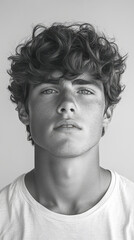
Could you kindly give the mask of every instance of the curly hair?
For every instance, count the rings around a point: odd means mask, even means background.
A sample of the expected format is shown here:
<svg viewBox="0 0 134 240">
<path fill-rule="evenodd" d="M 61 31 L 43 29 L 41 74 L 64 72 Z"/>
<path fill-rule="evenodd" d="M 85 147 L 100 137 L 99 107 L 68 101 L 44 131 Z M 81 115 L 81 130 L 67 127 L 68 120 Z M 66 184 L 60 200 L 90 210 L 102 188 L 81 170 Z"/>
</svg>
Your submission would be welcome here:
<svg viewBox="0 0 134 240">
<path fill-rule="evenodd" d="M 27 102 L 30 85 L 42 83 L 45 77 L 49 77 L 53 70 L 58 70 L 62 72 L 62 77 L 69 79 L 74 78 L 81 74 L 85 71 L 89 71 L 96 80 L 101 80 L 103 84 L 106 104 L 106 108 L 112 105 L 116 105 L 120 100 L 120 94 L 124 89 L 124 85 L 121 84 L 121 76 L 125 69 L 125 62 L 126 56 L 121 56 L 117 45 L 114 40 L 108 40 L 103 33 L 97 33 L 95 29 L 92 25 L 87 23 L 81 24 L 76 23 L 71 25 L 54 23 L 50 27 L 46 27 L 43 25 L 37 25 L 33 28 L 32 37 L 24 43 L 17 46 L 15 55 L 11 55 L 8 59 L 11 60 L 11 67 L 8 71 L 10 77 L 10 84 L 8 88 L 11 93 L 10 97 L 11 101 L 17 104 L 20 102 L 24 104 L 28 113 Z M 29 124 L 26 128 L 28 134 L 28 138 L 34 145 L 34 142 L 31 136 Z"/>
</svg>

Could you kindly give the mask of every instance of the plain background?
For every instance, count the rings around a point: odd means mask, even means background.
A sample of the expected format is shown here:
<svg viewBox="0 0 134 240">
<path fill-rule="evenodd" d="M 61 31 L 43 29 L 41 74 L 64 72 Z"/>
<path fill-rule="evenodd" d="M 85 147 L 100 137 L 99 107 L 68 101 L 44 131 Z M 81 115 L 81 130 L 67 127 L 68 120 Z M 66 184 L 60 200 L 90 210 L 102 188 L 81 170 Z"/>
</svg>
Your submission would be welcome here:
<svg viewBox="0 0 134 240">
<path fill-rule="evenodd" d="M 106 134 L 102 139 L 100 145 L 100 159 L 101 165 L 105 168 L 109 168 L 118 172 L 131 180 L 134 180 L 134 143 L 133 139 L 134 135 L 134 79 L 133 75 L 134 63 L 134 0 L 97 0 L 54 0 L 22 0 L 1 0 L 0 3 L 0 188 L 2 188 L 21 174 L 26 172 L 33 168 L 34 162 L 34 150 L 30 142 L 27 141 L 27 136 L 25 126 L 19 121 L 15 107 L 9 100 L 9 93 L 7 89 L 9 78 L 7 71 L 9 68 L 9 63 L 7 57 L 14 52 L 15 47 L 27 37 L 31 34 L 32 29 L 35 24 L 42 23 L 46 25 L 49 25 L 54 22 L 73 22 L 75 21 L 92 23 L 95 27 L 104 32 L 107 36 L 115 38 L 122 54 L 128 53 L 127 68 L 122 79 L 123 83 L 127 86 L 122 96 L 122 100 L 116 108 L 114 112 L 113 118 Z"/>
</svg>

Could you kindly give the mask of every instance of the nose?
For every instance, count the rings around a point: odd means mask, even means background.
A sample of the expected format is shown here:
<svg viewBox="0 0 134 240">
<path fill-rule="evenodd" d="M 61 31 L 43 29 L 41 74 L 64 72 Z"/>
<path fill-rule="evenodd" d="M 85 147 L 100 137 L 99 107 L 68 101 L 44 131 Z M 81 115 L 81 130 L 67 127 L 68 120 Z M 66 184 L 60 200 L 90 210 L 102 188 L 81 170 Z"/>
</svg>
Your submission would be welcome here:
<svg viewBox="0 0 134 240">
<path fill-rule="evenodd" d="M 70 97 L 64 96 L 65 97 L 61 99 L 61 102 L 58 107 L 57 110 L 58 113 L 68 117 L 71 117 L 74 113 L 75 115 L 76 109 L 76 105 L 74 101 L 75 100 Z"/>
<path fill-rule="evenodd" d="M 67 102 L 63 104 L 59 107 L 58 108 L 58 113 L 69 113 L 67 114 L 74 113 L 75 112 L 75 108 L 74 108 L 73 104 L 68 104 Z"/>
</svg>

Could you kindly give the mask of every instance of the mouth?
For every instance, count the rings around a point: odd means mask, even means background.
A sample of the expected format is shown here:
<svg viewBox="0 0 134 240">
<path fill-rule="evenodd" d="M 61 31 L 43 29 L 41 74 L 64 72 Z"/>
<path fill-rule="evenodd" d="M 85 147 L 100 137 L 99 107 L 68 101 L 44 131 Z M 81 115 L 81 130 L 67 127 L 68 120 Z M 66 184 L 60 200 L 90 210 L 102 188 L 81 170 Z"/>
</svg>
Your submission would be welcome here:
<svg viewBox="0 0 134 240">
<path fill-rule="evenodd" d="M 71 129 L 74 129 L 81 130 L 81 128 L 76 122 L 70 121 L 61 121 L 63 122 L 59 122 L 54 129 L 69 129 L 67 130 Z"/>
<path fill-rule="evenodd" d="M 55 129 L 62 128 L 68 128 L 66 129 L 75 128 L 79 129 L 77 127 L 71 124 L 64 124 L 60 126 Z"/>
</svg>

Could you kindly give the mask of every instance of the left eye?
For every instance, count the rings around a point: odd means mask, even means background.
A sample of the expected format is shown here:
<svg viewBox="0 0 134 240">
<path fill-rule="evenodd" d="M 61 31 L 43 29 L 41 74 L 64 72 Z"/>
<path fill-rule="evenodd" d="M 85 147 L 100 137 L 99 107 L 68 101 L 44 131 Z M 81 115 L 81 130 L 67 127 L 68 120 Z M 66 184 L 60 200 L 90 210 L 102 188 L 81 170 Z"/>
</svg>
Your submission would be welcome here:
<svg viewBox="0 0 134 240">
<path fill-rule="evenodd" d="M 45 94 L 49 94 L 58 93 L 56 90 L 52 89 L 45 89 L 47 90 L 43 90 L 41 93 Z"/>
<path fill-rule="evenodd" d="M 86 89 L 81 89 L 83 90 L 79 90 L 78 93 L 85 95 L 89 95 L 93 94 L 90 90 Z"/>
</svg>

